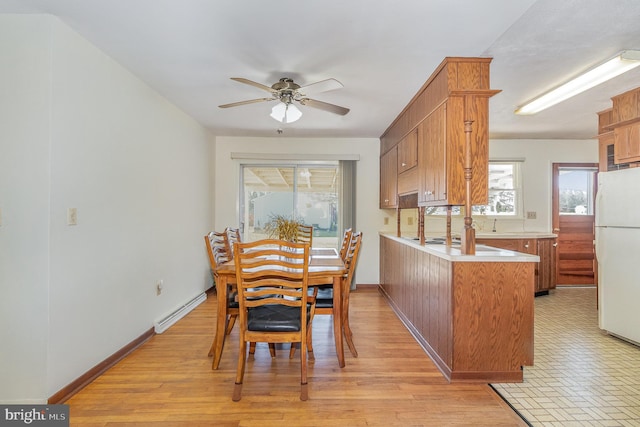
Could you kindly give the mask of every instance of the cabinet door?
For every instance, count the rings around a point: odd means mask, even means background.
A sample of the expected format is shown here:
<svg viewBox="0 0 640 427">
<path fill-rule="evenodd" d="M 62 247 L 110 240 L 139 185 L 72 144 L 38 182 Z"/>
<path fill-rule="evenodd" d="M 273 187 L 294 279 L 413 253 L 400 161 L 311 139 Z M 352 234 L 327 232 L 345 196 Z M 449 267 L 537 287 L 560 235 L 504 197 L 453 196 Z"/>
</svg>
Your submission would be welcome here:
<svg viewBox="0 0 640 427">
<path fill-rule="evenodd" d="M 380 208 L 393 208 L 397 206 L 397 147 L 394 147 L 381 157 L 380 168 Z"/>
<path fill-rule="evenodd" d="M 544 239 L 538 239 L 537 247 L 540 260 L 538 268 L 538 276 L 536 282 L 536 292 L 541 292 L 556 288 L 556 251 L 557 243 L 555 238 L 546 238 Z"/>
<path fill-rule="evenodd" d="M 614 160 L 616 164 L 628 162 L 640 161 L 640 123 L 633 124 L 614 129 Z"/>
<path fill-rule="evenodd" d="M 420 142 L 418 145 L 418 170 L 419 174 L 418 201 L 420 204 L 433 205 L 437 205 L 439 201 L 446 200 L 447 185 L 446 174 L 447 169 L 446 160 L 446 104 L 443 104 L 431 113 L 421 124 L 418 129 L 418 135 Z"/>
<path fill-rule="evenodd" d="M 418 131 L 417 128 L 412 131 L 399 142 L 397 150 L 398 150 L 398 175 L 410 169 L 414 168 L 417 164 Z"/>
</svg>

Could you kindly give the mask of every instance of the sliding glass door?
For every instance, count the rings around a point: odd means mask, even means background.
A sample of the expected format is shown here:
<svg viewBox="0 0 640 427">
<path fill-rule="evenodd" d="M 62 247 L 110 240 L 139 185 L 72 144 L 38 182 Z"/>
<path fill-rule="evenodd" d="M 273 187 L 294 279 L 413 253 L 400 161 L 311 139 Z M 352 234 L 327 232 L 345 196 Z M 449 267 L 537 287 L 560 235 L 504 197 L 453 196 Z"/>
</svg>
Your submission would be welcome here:
<svg viewBox="0 0 640 427">
<path fill-rule="evenodd" d="M 252 241 L 268 237 L 264 230 L 264 226 L 275 214 L 300 220 L 305 224 L 314 226 L 313 247 L 337 247 L 342 235 L 342 227 L 340 223 L 339 206 L 341 182 L 339 165 L 334 162 L 318 164 L 264 165 L 244 164 L 241 168 L 241 182 L 242 192 L 240 200 L 240 223 L 245 241 Z"/>
</svg>

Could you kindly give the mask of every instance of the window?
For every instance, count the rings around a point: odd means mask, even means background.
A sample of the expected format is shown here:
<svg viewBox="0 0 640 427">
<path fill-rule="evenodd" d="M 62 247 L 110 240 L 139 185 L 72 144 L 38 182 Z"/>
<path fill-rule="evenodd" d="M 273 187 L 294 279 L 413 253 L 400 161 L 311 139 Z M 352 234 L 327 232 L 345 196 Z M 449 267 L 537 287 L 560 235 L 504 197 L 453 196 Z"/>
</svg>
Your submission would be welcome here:
<svg viewBox="0 0 640 427">
<path fill-rule="evenodd" d="M 520 167 L 520 162 L 494 161 L 489 161 L 489 167 L 488 198 L 489 203 L 484 206 L 473 206 L 473 215 L 479 215 L 504 216 L 522 216 L 522 195 Z"/>
<path fill-rule="evenodd" d="M 275 214 L 298 219 L 306 224 L 314 226 L 313 246 L 336 247 L 342 235 L 340 229 L 339 204 L 342 181 L 338 162 L 326 163 L 276 165 L 262 164 L 245 164 L 241 166 L 241 195 L 240 205 L 241 225 L 244 240 L 253 241 L 267 237 L 264 230 L 264 226 Z"/>
<path fill-rule="evenodd" d="M 559 194 L 559 215 L 594 215 L 594 193 L 595 187 L 594 182 L 597 168 L 583 168 L 561 167 L 559 170 Z"/>
<path fill-rule="evenodd" d="M 490 161 L 488 172 L 488 205 L 476 205 L 472 206 L 472 213 L 473 215 L 522 217 L 522 204 L 521 161 Z M 446 215 L 446 207 L 427 208 L 426 213 L 432 215 Z M 461 215 L 464 210 L 462 206 L 454 206 L 452 209 L 452 215 Z"/>
</svg>

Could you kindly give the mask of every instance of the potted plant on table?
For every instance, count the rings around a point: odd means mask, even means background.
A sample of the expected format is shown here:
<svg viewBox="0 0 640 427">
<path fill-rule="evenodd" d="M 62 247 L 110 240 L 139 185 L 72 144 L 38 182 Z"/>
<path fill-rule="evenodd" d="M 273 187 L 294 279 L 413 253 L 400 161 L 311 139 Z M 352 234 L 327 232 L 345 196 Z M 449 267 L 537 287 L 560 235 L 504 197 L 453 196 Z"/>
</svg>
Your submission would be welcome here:
<svg viewBox="0 0 640 427">
<path fill-rule="evenodd" d="M 303 223 L 293 218 L 282 215 L 271 215 L 269 221 L 265 224 L 264 229 L 269 237 L 271 238 L 293 242 L 297 241 L 299 227 Z"/>
</svg>

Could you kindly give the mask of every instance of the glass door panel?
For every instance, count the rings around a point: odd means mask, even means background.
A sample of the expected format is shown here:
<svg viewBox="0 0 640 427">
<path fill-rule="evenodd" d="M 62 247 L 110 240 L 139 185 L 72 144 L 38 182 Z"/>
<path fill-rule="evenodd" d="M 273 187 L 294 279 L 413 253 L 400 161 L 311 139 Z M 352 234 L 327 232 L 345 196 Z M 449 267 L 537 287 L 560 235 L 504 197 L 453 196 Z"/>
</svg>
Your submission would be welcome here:
<svg viewBox="0 0 640 427">
<path fill-rule="evenodd" d="M 242 170 L 241 225 L 244 241 L 252 241 L 268 237 L 264 230 L 264 226 L 273 216 L 278 215 L 298 219 L 305 224 L 314 226 L 313 247 L 338 247 L 342 236 L 339 232 L 338 216 L 338 205 L 340 185 L 339 168 L 337 164 L 311 165 L 299 165 L 243 165 Z"/>
</svg>

